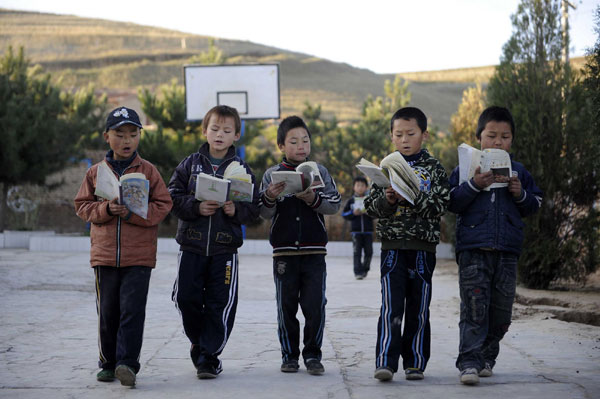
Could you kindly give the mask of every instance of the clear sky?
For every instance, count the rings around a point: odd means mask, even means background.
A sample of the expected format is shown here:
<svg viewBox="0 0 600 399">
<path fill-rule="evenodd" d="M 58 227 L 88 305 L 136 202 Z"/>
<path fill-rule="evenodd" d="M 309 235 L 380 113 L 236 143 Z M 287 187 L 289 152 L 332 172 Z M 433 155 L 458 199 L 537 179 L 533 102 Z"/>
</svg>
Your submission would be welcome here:
<svg viewBox="0 0 600 399">
<path fill-rule="evenodd" d="M 512 29 L 510 15 L 516 12 L 519 0 L 301 0 L 294 1 L 280 0 L 191 0 L 144 1 L 140 0 L 106 0 L 98 1 L 76 0 L 0 0 L 0 8 L 48 12 L 131 22 L 222 38 L 244 40 L 308 54 L 338 62 L 343 62 L 379 73 L 392 73 L 456 68 L 499 64 L 503 46 L 510 37 Z M 586 49 L 593 45 L 597 37 L 594 31 L 594 12 L 600 0 L 569 0 L 578 8 L 570 11 L 571 56 L 584 55 Z"/>
</svg>

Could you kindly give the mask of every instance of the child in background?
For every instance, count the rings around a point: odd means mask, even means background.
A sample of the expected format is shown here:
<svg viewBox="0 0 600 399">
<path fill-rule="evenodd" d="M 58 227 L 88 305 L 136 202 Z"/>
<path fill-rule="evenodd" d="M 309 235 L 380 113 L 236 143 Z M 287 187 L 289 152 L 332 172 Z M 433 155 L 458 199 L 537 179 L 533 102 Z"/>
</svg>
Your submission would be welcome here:
<svg viewBox="0 0 600 399">
<path fill-rule="evenodd" d="M 402 355 L 405 378 L 409 380 L 419 380 L 424 378 L 424 373 L 430 354 L 430 339 L 429 308 L 432 292 L 432 276 L 436 262 L 435 250 L 440 238 L 440 219 L 449 201 L 449 187 L 446 173 L 442 165 L 421 146 L 428 136 L 426 117 L 421 110 L 411 107 L 398 109 L 392 117 L 390 124 L 390 132 L 392 143 L 419 177 L 421 182 L 419 194 L 412 205 L 391 187 L 379 187 L 374 184 L 364 204 L 370 216 L 379 218 L 375 231 L 382 244 L 381 257 L 381 281 L 382 303 L 377 332 L 375 379 L 388 382 L 398 370 L 399 355 Z M 401 323 L 404 315 L 404 329 Z"/>
<path fill-rule="evenodd" d="M 202 128 L 207 140 L 198 151 L 185 158 L 176 168 L 168 186 L 173 202 L 173 214 L 179 218 L 176 240 L 180 245 L 178 264 L 178 275 L 174 285 L 172 298 L 181 314 L 185 333 L 191 343 L 190 355 L 199 379 L 214 379 L 222 370 L 222 364 L 218 357 L 222 352 L 233 328 L 237 304 L 238 286 L 238 260 L 237 249 L 243 244 L 242 225 L 253 221 L 259 217 L 257 184 L 249 167 L 235 152 L 234 142 L 240 139 L 241 121 L 236 109 L 221 104 L 208 111 L 202 122 Z M 253 202 L 228 201 L 221 205 L 215 201 L 199 201 L 195 198 L 196 178 L 199 173 L 222 177 L 227 166 L 234 161 L 239 162 L 252 177 L 254 188 Z"/>
<path fill-rule="evenodd" d="M 94 270 L 96 282 L 97 310 L 99 321 L 99 366 L 102 370 L 97 375 L 97 381 L 108 382 L 118 378 L 123 386 L 134 386 L 140 366 L 139 357 L 142 345 L 146 304 L 151 272 L 156 263 L 158 225 L 169 212 L 172 205 L 171 199 L 159 172 L 151 163 L 141 158 L 137 152 L 142 126 L 136 111 L 120 106 L 108 115 L 104 137 L 110 148 L 104 161 L 117 176 L 130 173 L 143 173 L 149 181 L 149 192 L 148 211 L 146 219 L 134 214 L 117 200 L 107 201 L 94 195 L 99 163 L 88 170 L 74 201 L 77 215 L 91 225 L 90 235 L 91 241 L 90 263 Z"/>
<path fill-rule="evenodd" d="M 489 171 L 481 174 L 479 167 L 471 180 L 459 184 L 459 167 L 455 168 L 450 177 L 451 195 L 449 210 L 457 213 L 456 236 L 456 254 L 459 267 L 459 282 L 461 302 L 459 327 L 460 331 L 459 355 L 455 365 L 460 371 L 460 380 L 463 384 L 472 385 L 479 383 L 479 377 L 490 377 L 499 352 L 499 343 L 511 324 L 511 313 L 515 295 L 517 263 L 522 247 L 524 222 L 520 219 L 536 212 L 539 208 L 542 200 L 542 191 L 536 186 L 532 177 L 522 164 L 513 160 L 511 155 L 512 178 L 496 175 Z M 482 149 L 495 148 L 510 152 L 515 132 L 514 120 L 507 108 L 492 106 L 483 111 L 479 118 L 476 135 Z M 494 182 L 506 182 L 509 186 L 484 190 Z"/>
<path fill-rule="evenodd" d="M 351 230 L 353 246 L 354 262 L 354 274 L 356 279 L 362 279 L 366 277 L 370 269 L 370 264 L 373 252 L 373 218 L 366 214 L 366 210 L 364 206 L 364 199 L 367 194 L 368 188 L 368 184 L 365 177 L 359 176 L 354 178 L 353 185 L 354 195 L 347 202 L 342 212 L 342 216 L 351 222 Z"/>
<path fill-rule="evenodd" d="M 261 187 L 261 217 L 271 218 L 270 242 L 273 247 L 273 272 L 276 289 L 278 316 L 278 331 L 282 354 L 281 372 L 298 372 L 300 330 L 296 315 L 299 303 L 305 318 L 303 360 L 309 374 L 319 375 L 324 373 L 321 348 L 325 323 L 326 246 L 328 239 L 323 215 L 336 213 L 340 207 L 340 197 L 333 179 L 323 165 L 317 165 L 325 187 L 314 190 L 309 187 L 305 192 L 278 197 L 285 187 L 285 182 L 271 184 L 271 175 L 273 171 L 292 171 L 310 156 L 311 148 L 311 137 L 308 128 L 302 119 L 295 115 L 282 120 L 277 133 L 277 145 L 284 154 L 283 162 L 268 169 L 263 176 Z"/>
</svg>

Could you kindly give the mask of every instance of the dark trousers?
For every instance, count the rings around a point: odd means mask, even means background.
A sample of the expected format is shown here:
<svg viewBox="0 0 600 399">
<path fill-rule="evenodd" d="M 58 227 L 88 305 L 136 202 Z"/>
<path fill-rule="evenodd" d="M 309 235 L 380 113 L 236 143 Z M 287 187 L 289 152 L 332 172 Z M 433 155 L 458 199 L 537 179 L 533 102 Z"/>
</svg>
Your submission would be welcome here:
<svg viewBox="0 0 600 399">
<path fill-rule="evenodd" d="M 320 360 L 322 356 L 321 349 L 325 324 L 326 286 L 326 270 L 325 255 L 315 255 L 279 256 L 273 258 L 273 270 L 276 294 L 278 321 L 278 334 L 281 347 L 283 361 L 299 358 L 300 325 L 296 316 L 299 303 L 305 320 L 302 355 L 305 361 L 312 358 Z"/>
<path fill-rule="evenodd" d="M 382 303 L 377 332 L 376 357 L 376 367 L 390 367 L 394 372 L 398 371 L 399 355 L 403 356 L 403 369 L 414 368 L 424 371 L 430 355 L 430 338 L 429 307 L 431 299 L 432 287 L 432 275 L 436 264 L 435 253 L 423 251 L 407 250 L 382 250 L 381 257 L 381 283 Z M 402 321 L 404 315 L 404 329 L 402 329 Z"/>
<path fill-rule="evenodd" d="M 507 252 L 476 250 L 468 250 L 459 253 L 458 260 L 459 265 L 460 311 L 459 329 L 460 333 L 459 355 L 455 365 L 461 370 L 468 368 L 482 369 L 487 362 L 493 368 L 499 352 L 499 343 L 507 331 L 511 323 L 512 309 L 515 296 L 517 264 L 518 256 Z"/>
<path fill-rule="evenodd" d="M 372 233 L 352 233 L 354 261 L 354 274 L 357 276 L 362 275 L 366 275 L 370 269 L 370 265 L 373 253 L 373 237 Z M 364 252 L 364 258 L 362 257 Z"/>
<path fill-rule="evenodd" d="M 231 253 L 209 256 L 205 256 L 182 250 L 179 254 L 178 267 L 178 275 L 173 288 L 172 298 L 181 314 L 185 333 L 192 345 L 190 353 L 194 366 L 213 365 L 219 373 L 222 369 L 221 362 L 218 357 L 222 352 L 231 333 L 234 323 L 236 311 L 238 294 L 238 254 Z"/>
<path fill-rule="evenodd" d="M 137 373 L 140 368 L 139 358 L 142 345 L 145 316 L 145 310 L 151 273 L 152 268 L 144 266 L 114 267 L 110 266 L 94 266 L 96 286 L 97 312 L 99 319 L 99 367 L 106 369 L 113 369 L 122 364 L 129 366 Z"/>
</svg>

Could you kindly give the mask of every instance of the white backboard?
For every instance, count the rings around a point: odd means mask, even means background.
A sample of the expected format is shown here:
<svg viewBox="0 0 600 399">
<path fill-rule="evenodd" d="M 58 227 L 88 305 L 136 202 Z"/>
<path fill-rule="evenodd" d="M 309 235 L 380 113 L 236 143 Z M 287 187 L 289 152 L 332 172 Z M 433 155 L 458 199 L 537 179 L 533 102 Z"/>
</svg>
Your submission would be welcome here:
<svg viewBox="0 0 600 399">
<path fill-rule="evenodd" d="M 280 115 L 279 76 L 279 64 L 253 64 L 249 65 L 184 65 L 184 72 L 186 104 L 186 121 L 198 121 L 203 119 L 208 110 L 217 105 L 226 105 L 236 108 L 242 119 L 278 119 Z"/>
</svg>

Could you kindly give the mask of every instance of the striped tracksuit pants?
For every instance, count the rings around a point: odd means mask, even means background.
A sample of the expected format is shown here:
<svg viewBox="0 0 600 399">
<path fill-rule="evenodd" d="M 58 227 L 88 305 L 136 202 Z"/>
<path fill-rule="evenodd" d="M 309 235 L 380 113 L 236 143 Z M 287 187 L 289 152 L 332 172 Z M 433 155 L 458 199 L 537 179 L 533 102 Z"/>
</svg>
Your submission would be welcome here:
<svg viewBox="0 0 600 399">
<path fill-rule="evenodd" d="M 222 372 L 221 361 L 217 358 L 222 352 L 231 333 L 234 323 L 238 297 L 238 256 L 235 252 L 210 256 L 201 255 L 187 251 L 180 251 L 178 262 L 178 273 L 173 289 L 172 298 L 181 315 L 185 333 L 192 345 L 190 353 L 194 366 L 213 365 L 218 373 Z"/>
<path fill-rule="evenodd" d="M 426 251 L 408 250 L 381 250 L 381 283 L 382 303 L 377 332 L 376 357 L 376 368 L 387 367 L 397 373 L 401 354 L 403 362 L 403 369 L 413 368 L 424 371 L 430 355 L 430 338 L 429 307 L 431 299 L 432 287 L 432 276 L 435 266 L 435 253 Z M 404 315 L 404 327 L 402 325 Z"/>
</svg>

